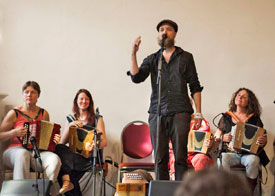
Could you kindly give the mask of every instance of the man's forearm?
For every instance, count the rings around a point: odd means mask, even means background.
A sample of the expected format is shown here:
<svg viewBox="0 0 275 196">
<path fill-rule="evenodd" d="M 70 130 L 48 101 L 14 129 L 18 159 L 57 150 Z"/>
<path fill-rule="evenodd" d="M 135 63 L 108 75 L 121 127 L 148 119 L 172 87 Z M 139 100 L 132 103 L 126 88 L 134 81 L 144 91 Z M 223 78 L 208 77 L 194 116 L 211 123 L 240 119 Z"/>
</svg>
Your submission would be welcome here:
<svg viewBox="0 0 275 196">
<path fill-rule="evenodd" d="M 195 94 L 194 92 L 193 99 L 195 103 L 196 111 L 196 113 L 201 113 L 202 112 L 201 107 L 201 92 L 196 92 Z"/>
<path fill-rule="evenodd" d="M 132 64 L 131 63 L 130 71 L 132 75 L 136 75 L 139 71 L 137 61 L 136 54 L 132 54 L 131 58 Z"/>
</svg>

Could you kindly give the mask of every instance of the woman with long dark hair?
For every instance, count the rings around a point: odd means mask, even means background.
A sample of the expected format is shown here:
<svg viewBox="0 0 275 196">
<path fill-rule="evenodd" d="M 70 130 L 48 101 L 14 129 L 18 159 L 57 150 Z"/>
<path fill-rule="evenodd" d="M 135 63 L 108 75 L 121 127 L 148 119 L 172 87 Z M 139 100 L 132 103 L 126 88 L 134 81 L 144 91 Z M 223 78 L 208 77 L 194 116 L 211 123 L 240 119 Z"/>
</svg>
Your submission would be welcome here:
<svg viewBox="0 0 275 196">
<path fill-rule="evenodd" d="M 255 94 L 250 90 L 246 88 L 239 88 L 233 95 L 229 105 L 229 110 L 220 120 L 218 129 L 215 135 L 217 141 L 223 139 L 222 167 L 225 169 L 229 169 L 234 166 L 242 164 L 246 169 L 246 176 L 252 190 L 253 191 L 256 185 L 260 162 L 265 166 L 269 161 L 263 149 L 267 142 L 267 134 L 265 133 L 257 138 L 257 143 L 260 147 L 257 154 L 252 154 L 248 152 L 243 151 L 239 152 L 234 151 L 228 144 L 232 141 L 232 132 L 231 132 L 238 122 L 244 123 L 248 123 L 259 127 L 263 127 L 263 124 L 260 118 L 261 112 L 261 107 Z"/>
<path fill-rule="evenodd" d="M 60 144 L 56 146 L 56 152 L 59 156 L 61 160 L 62 164 L 59 175 L 59 182 L 63 185 L 59 192 L 60 194 L 64 194 L 67 196 L 76 195 L 80 196 L 82 195 L 79 184 L 79 181 L 84 174 L 87 170 L 91 169 L 92 163 L 91 157 L 86 158 L 77 153 L 72 153 L 66 145 L 69 139 L 69 131 L 70 127 L 81 127 L 85 126 L 94 127 L 98 130 L 98 133 L 102 133 L 99 144 L 99 148 L 101 149 L 107 145 L 107 141 L 105 133 L 104 121 L 102 116 L 97 117 L 97 125 L 95 125 L 95 117 L 94 105 L 92 97 L 89 91 L 85 89 L 80 89 L 77 93 L 74 99 L 73 106 L 73 115 L 69 115 L 71 116 L 69 121 L 67 121 L 63 132 L 61 138 Z M 85 148 L 91 153 L 93 151 L 94 145 L 93 143 L 87 143 Z"/>
</svg>

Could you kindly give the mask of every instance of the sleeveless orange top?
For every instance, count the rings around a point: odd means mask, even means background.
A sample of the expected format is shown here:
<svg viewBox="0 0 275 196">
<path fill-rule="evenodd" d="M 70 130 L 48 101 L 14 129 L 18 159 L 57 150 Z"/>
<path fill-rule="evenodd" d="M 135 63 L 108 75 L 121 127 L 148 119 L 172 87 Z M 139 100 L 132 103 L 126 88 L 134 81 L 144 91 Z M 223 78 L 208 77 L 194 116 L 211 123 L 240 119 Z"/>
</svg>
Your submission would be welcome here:
<svg viewBox="0 0 275 196">
<path fill-rule="evenodd" d="M 16 107 L 14 110 L 16 113 L 16 121 L 13 127 L 14 128 L 18 128 L 23 127 L 25 122 L 29 122 L 35 120 L 43 120 L 43 115 L 44 109 L 40 108 L 35 118 L 32 118 L 28 116 L 29 115 L 23 113 L 20 109 L 20 107 Z M 22 146 L 22 145 L 17 137 L 18 136 L 15 136 L 11 138 L 10 141 L 8 148 L 14 147 L 17 146 Z"/>
</svg>

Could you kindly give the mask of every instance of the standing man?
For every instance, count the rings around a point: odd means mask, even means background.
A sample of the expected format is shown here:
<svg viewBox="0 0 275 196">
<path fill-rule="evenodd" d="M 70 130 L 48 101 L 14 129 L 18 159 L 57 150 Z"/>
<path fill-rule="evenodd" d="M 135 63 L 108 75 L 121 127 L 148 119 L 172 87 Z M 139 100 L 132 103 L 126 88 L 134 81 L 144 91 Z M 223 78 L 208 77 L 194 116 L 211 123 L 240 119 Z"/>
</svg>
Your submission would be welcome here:
<svg viewBox="0 0 275 196">
<path fill-rule="evenodd" d="M 140 67 L 138 67 L 136 55 L 141 42 L 141 37 L 138 37 L 134 42 L 132 52 L 130 74 L 133 82 L 138 83 L 143 82 L 151 74 L 151 84 L 152 90 L 150 107 L 149 112 L 149 121 L 152 144 L 155 152 L 158 152 L 158 157 L 155 164 L 158 164 L 157 171 L 155 170 L 157 180 L 169 180 L 168 164 L 169 160 L 169 137 L 171 139 L 175 155 L 175 180 L 182 180 L 183 173 L 187 170 L 187 147 L 188 135 L 190 127 L 191 115 L 194 111 L 190 102 L 187 87 L 188 83 L 191 95 L 194 100 L 196 109 L 195 117 L 195 130 L 200 127 L 202 118 L 201 109 L 201 92 L 203 88 L 198 80 L 196 69 L 192 54 L 185 51 L 179 47 L 174 45 L 176 35 L 178 30 L 178 26 L 173 20 L 162 20 L 157 24 L 158 38 L 158 44 L 161 46 L 163 35 L 166 34 L 167 38 L 164 42 L 164 48 L 163 55 L 161 50 L 160 50 L 146 57 Z M 157 82 L 158 72 L 158 61 L 161 54 L 162 56 L 162 67 L 160 107 L 159 149 L 157 151 L 156 146 L 157 120 L 158 88 Z"/>
</svg>

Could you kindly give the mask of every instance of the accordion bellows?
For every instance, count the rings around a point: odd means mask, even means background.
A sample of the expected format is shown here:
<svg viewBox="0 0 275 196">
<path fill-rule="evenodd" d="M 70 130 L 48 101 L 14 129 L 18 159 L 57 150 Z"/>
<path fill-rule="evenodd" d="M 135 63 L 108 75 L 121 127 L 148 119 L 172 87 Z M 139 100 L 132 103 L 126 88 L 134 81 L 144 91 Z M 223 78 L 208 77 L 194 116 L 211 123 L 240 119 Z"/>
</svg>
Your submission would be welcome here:
<svg viewBox="0 0 275 196">
<path fill-rule="evenodd" d="M 74 153 L 78 153 L 82 155 L 83 157 L 88 158 L 90 153 L 91 152 L 86 149 L 86 143 L 91 143 L 91 145 L 94 141 L 94 133 L 92 129 L 93 128 L 89 128 L 75 127 L 70 127 L 69 132 L 69 147 L 70 151 Z M 98 133 L 97 136 L 97 146 L 99 141 L 102 133 Z"/>
<path fill-rule="evenodd" d="M 206 154 L 208 149 L 209 148 L 204 145 L 204 141 L 207 139 L 210 140 L 211 134 L 210 132 L 201 131 L 197 131 L 192 129 L 193 130 L 190 130 L 188 137 L 188 152 L 198 152 Z"/>
<path fill-rule="evenodd" d="M 24 137 L 20 138 L 19 139 L 23 146 L 27 149 L 33 149 L 33 147 L 31 143 L 30 142 L 30 137 L 33 136 L 36 138 L 37 144 L 39 149 L 41 150 L 54 151 L 56 145 L 53 140 L 55 134 L 60 134 L 60 126 L 61 125 L 50 122 L 42 120 L 37 120 L 33 121 L 24 123 L 24 126 L 27 127 L 27 133 Z"/>
<path fill-rule="evenodd" d="M 230 150 L 234 149 L 236 151 L 244 151 L 249 152 L 255 154 L 257 154 L 259 146 L 257 143 L 257 138 L 265 133 L 265 129 L 256 126 L 248 123 L 243 123 L 239 122 L 235 125 L 237 126 L 232 127 L 231 133 L 232 135 L 232 140 L 229 144 L 229 148 Z"/>
</svg>

